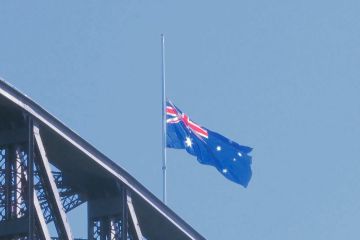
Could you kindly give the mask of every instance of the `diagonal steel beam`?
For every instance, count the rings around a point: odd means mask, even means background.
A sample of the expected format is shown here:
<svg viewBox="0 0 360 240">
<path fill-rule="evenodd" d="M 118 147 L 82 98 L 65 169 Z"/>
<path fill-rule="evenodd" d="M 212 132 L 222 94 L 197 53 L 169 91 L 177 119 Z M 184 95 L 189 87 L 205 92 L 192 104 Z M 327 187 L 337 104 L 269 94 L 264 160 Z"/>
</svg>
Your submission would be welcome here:
<svg viewBox="0 0 360 240">
<path fill-rule="evenodd" d="M 35 190 L 34 191 L 34 207 L 39 224 L 41 228 L 41 233 L 43 237 L 43 239 L 47 240 L 51 240 L 51 239 L 47 226 L 46 222 L 41 209 L 38 199 L 36 195 Z"/>
<path fill-rule="evenodd" d="M 33 196 L 34 212 L 34 219 L 36 219 L 39 224 L 40 228 L 40 232 L 39 233 L 41 237 L 41 239 L 47 240 L 51 240 L 51 236 L 50 236 L 46 222 L 36 193 L 36 191 L 33 187 L 32 193 L 33 191 L 32 198 Z M 23 171 L 21 177 L 25 179 L 25 182 L 28 182 L 28 176 L 26 171 Z M 34 235 L 34 231 L 29 231 L 30 239 L 31 240 L 33 239 Z M 32 203 L 27 202 L 27 206 L 30 207 L 28 206 Z M 27 219 L 30 225 L 30 221 L 31 215 L 30 218 Z"/>
<path fill-rule="evenodd" d="M 132 198 L 130 193 L 128 192 L 130 191 L 126 191 L 127 204 L 128 208 L 135 231 L 137 240 L 143 240 L 143 236 L 141 230 L 136 214 L 132 201 Z"/>
<path fill-rule="evenodd" d="M 49 203 L 50 201 L 54 212 L 57 216 L 57 222 L 60 231 L 59 236 L 62 239 L 67 240 L 71 240 L 73 239 L 71 231 L 64 211 L 62 206 L 59 193 L 54 180 L 46 153 L 40 134 L 39 127 L 36 125 L 34 125 L 34 133 L 36 145 L 38 148 L 40 155 L 39 160 L 40 166 L 43 170 L 42 176 L 48 192 L 51 199 L 48 199 Z"/>
</svg>

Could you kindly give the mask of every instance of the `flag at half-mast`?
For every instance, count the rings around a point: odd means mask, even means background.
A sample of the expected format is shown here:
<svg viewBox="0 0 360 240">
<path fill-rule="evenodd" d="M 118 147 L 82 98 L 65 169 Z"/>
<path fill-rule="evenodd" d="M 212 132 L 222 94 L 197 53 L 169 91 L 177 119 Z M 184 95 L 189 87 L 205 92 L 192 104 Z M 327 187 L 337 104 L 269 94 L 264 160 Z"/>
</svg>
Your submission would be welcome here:
<svg viewBox="0 0 360 240">
<path fill-rule="evenodd" d="M 198 161 L 202 164 L 214 166 L 220 173 L 228 179 L 245 187 L 247 187 L 252 175 L 251 167 L 252 159 L 249 154 L 253 149 L 249 147 L 240 145 L 217 133 L 203 127 L 190 120 L 189 116 L 182 111 L 169 101 L 167 101 L 166 106 L 167 138 L 166 140 L 168 148 L 185 149 L 190 154 L 196 156 Z"/>
</svg>

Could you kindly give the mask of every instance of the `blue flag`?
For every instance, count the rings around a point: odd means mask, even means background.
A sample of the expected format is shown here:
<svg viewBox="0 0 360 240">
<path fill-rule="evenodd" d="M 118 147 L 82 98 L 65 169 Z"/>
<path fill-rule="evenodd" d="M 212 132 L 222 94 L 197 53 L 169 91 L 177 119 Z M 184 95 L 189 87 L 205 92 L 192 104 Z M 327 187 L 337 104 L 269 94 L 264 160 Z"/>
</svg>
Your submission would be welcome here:
<svg viewBox="0 0 360 240">
<path fill-rule="evenodd" d="M 209 130 L 197 124 L 189 119 L 189 116 L 180 111 L 178 108 L 169 101 L 167 101 L 166 111 L 167 131 L 167 148 L 184 149 L 190 154 L 196 156 L 198 161 L 202 164 L 214 166 L 221 174 L 230 180 L 243 186 L 247 187 L 252 175 L 251 167 L 252 159 L 248 154 L 252 151 L 252 148 L 240 145 L 217 133 Z"/>
</svg>

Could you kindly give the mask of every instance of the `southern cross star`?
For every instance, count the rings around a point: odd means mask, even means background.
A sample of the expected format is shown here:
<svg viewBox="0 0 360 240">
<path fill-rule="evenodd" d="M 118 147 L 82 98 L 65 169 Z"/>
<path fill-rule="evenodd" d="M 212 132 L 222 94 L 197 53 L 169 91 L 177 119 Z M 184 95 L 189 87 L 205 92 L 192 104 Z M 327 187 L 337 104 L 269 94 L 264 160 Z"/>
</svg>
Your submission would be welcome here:
<svg viewBox="0 0 360 240">
<path fill-rule="evenodd" d="M 187 147 L 192 147 L 192 143 L 193 144 L 190 137 L 186 137 L 185 143 Z"/>
</svg>

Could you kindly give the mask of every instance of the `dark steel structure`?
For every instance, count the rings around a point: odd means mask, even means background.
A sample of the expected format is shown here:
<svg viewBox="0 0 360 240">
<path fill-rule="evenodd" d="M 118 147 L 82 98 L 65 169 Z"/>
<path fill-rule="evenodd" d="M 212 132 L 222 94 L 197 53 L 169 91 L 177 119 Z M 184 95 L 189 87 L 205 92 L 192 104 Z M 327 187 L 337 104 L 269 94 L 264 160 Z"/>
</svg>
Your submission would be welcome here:
<svg viewBox="0 0 360 240">
<path fill-rule="evenodd" d="M 87 216 L 88 240 L 128 240 L 132 239 L 143 240 L 186 240 L 205 239 L 159 200 L 127 172 L 108 158 L 30 99 L 12 87 L 4 81 L 0 79 L 0 238 L 9 240 L 42 239 L 46 240 L 55 239 L 67 240 L 74 239 L 66 213 L 86 202 L 87 206 Z M 48 223 L 54 223 L 56 236 L 51 236 L 48 229 Z"/>
</svg>

